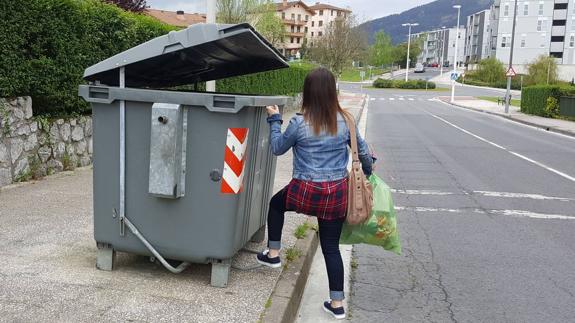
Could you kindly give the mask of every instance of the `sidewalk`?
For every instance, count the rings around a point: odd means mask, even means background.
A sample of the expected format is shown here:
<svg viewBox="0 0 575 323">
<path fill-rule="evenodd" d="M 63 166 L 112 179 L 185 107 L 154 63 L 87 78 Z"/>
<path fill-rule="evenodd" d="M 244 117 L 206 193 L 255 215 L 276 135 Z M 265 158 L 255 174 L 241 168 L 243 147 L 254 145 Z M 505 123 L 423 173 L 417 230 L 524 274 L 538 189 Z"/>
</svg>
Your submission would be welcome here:
<svg viewBox="0 0 575 323">
<path fill-rule="evenodd" d="M 355 82 L 339 81 L 339 83 L 354 84 L 367 84 L 371 85 L 376 79 L 380 78 L 387 79 L 391 79 L 391 78 L 405 73 L 405 69 L 400 69 L 402 70 L 393 71 L 393 76 L 391 72 L 390 72 L 379 75 L 374 75 L 371 79 L 363 81 L 364 82 Z M 409 69 L 412 70 L 414 69 Z"/>
<path fill-rule="evenodd" d="M 446 85 L 451 85 L 451 74 L 452 70 L 450 69 L 448 70 L 444 68 L 443 75 L 440 75 L 433 78 L 429 81 L 439 84 Z M 465 87 L 483 89 L 491 90 L 499 92 L 503 94 L 506 94 L 506 89 L 487 87 L 483 87 L 465 84 L 459 83 L 455 84 L 460 87 Z M 521 91 L 515 90 L 511 90 L 511 95 L 515 98 L 521 97 Z M 458 71 L 461 72 L 463 71 Z"/>
<path fill-rule="evenodd" d="M 525 114 L 521 112 L 519 107 L 511 106 L 508 114 L 505 114 L 505 106 L 489 101 L 477 99 L 470 97 L 458 97 L 453 105 L 464 108 L 496 115 L 518 122 L 543 129 L 548 131 L 555 132 L 575 137 L 575 122 L 557 119 L 548 118 Z M 450 104 L 450 97 L 446 96 L 442 97 L 437 98 L 446 103 Z"/>
<path fill-rule="evenodd" d="M 171 274 L 159 264 L 150 262 L 148 257 L 118 252 L 115 271 L 109 272 L 95 269 L 96 245 L 93 239 L 92 194 L 92 169 L 88 167 L 54 175 L 38 181 L 4 187 L 0 191 L 0 253 L 4 261 L 0 269 L 0 321 L 16 321 L 27 322 L 50 321 L 77 322 L 118 321 L 157 322 L 161 321 L 202 322 L 256 322 L 268 305 L 272 294 L 277 292 L 282 271 L 263 268 L 247 271 L 231 270 L 228 288 L 214 288 L 210 286 L 210 265 L 194 264 L 180 275 Z M 293 233 L 298 226 L 306 220 L 307 216 L 290 213 L 286 218 L 283 237 L 284 253 L 298 242 Z M 292 161 L 291 152 L 278 159 L 274 190 L 279 190 L 291 180 Z M 358 115 L 365 98 L 345 94 L 341 103 Z M 233 265 L 244 267 L 255 264 L 254 255 L 246 252 L 241 252 L 233 258 Z M 291 316 L 295 316 L 302 292 L 288 288 L 295 285 L 285 284 L 284 297 L 292 297 L 297 304 Z M 260 244 L 249 243 L 246 247 L 253 250 L 265 249 L 265 242 Z M 314 249 L 301 250 L 303 260 Z M 293 112 L 283 116 L 286 121 L 293 116 Z M 276 322 L 265 318 L 263 322 Z"/>
</svg>

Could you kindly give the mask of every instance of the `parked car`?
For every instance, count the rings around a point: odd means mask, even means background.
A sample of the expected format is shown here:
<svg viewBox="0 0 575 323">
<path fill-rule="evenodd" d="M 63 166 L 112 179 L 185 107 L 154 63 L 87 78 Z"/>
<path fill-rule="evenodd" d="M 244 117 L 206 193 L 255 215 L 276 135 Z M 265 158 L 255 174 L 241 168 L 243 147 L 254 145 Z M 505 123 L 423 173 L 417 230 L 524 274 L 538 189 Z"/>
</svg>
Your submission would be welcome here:
<svg viewBox="0 0 575 323">
<path fill-rule="evenodd" d="M 435 68 L 439 67 L 439 64 L 436 62 L 432 63 L 429 65 L 429 66 L 433 68 Z"/>
<path fill-rule="evenodd" d="M 416 73 L 423 73 L 425 72 L 425 68 L 422 63 L 417 63 L 414 71 Z"/>
</svg>

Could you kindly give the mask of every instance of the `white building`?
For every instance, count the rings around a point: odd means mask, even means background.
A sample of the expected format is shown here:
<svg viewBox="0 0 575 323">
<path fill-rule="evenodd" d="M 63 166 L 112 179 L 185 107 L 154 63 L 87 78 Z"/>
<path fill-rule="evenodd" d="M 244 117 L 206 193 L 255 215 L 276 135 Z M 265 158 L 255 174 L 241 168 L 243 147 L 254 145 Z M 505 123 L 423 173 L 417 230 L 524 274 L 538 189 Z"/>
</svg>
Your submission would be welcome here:
<svg viewBox="0 0 575 323">
<path fill-rule="evenodd" d="M 575 64 L 575 0 L 540 0 L 536 1 L 519 1 L 517 9 L 517 19 L 515 35 L 513 62 L 517 72 L 525 72 L 526 66 L 541 55 L 548 55 L 556 58 L 558 64 L 565 65 Z M 491 23 L 496 24 L 496 28 L 492 28 L 492 47 L 496 49 L 496 57 L 505 64 L 509 63 L 514 9 L 514 2 L 509 0 L 496 0 L 491 9 L 493 13 L 492 18 L 497 20 Z M 568 69 L 559 67 L 563 72 Z"/>
<path fill-rule="evenodd" d="M 451 64 L 455 61 L 455 49 L 457 29 L 455 26 L 451 28 L 448 28 L 429 31 L 412 34 L 412 42 L 423 37 L 423 46 L 422 51 L 417 60 L 417 62 L 431 64 L 436 63 L 440 64 L 443 62 Z M 460 64 L 464 62 L 465 35 L 466 31 L 464 26 L 460 26 L 458 36 L 459 34 L 457 60 Z"/>
<path fill-rule="evenodd" d="M 337 19 L 346 19 L 352 12 L 351 10 L 337 7 L 333 6 L 329 4 L 324 4 L 318 2 L 314 3 L 316 4 L 309 7 L 316 15 L 311 16 L 307 24 L 308 30 L 308 36 L 311 44 L 313 45 L 313 40 L 324 35 L 328 26 Z"/>
<path fill-rule="evenodd" d="M 492 56 L 491 43 L 491 26 L 490 22 L 491 14 L 490 10 L 484 10 L 467 17 L 464 57 L 465 56 L 465 63 L 476 63 L 481 60 Z"/>
</svg>

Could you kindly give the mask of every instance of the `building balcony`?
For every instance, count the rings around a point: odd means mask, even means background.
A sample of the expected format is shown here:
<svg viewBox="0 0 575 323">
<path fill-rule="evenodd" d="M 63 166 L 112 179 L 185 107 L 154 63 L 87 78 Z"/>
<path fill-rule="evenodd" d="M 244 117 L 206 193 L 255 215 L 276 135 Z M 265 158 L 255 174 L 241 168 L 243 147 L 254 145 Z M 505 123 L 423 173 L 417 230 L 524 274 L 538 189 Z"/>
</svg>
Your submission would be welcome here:
<svg viewBox="0 0 575 323">
<path fill-rule="evenodd" d="M 307 22 L 303 20 L 287 19 L 283 19 L 283 23 L 289 25 L 297 25 L 302 26 L 306 25 Z"/>
<path fill-rule="evenodd" d="M 550 52 L 563 52 L 564 48 L 564 42 L 551 42 L 550 48 Z"/>
<path fill-rule="evenodd" d="M 289 31 L 284 34 L 288 37 L 304 37 L 305 35 L 305 33 L 303 32 L 293 32 Z"/>
<path fill-rule="evenodd" d="M 552 26 L 551 35 L 552 36 L 564 36 L 566 32 L 566 26 Z"/>
<path fill-rule="evenodd" d="M 558 10 L 554 10 L 553 19 L 556 20 L 563 20 L 567 19 L 568 13 L 567 9 L 562 9 Z"/>
</svg>

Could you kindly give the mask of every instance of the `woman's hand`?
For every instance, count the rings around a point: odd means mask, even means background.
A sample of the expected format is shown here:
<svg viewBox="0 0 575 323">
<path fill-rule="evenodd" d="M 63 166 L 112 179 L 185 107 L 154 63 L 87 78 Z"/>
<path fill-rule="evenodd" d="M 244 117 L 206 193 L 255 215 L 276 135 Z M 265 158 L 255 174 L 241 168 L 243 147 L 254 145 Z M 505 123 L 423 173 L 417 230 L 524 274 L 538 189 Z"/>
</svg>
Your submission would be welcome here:
<svg viewBox="0 0 575 323">
<path fill-rule="evenodd" d="M 268 106 L 266 107 L 268 115 L 271 116 L 276 114 L 280 114 L 279 109 L 280 108 L 276 105 L 272 106 Z"/>
</svg>

